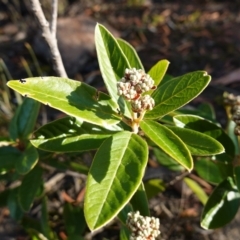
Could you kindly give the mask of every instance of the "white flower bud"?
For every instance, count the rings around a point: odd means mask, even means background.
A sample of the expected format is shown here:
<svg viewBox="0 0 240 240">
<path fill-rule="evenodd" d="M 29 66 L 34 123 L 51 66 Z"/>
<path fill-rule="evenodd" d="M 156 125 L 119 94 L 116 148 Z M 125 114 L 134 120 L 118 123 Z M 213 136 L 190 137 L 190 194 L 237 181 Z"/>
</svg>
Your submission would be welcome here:
<svg viewBox="0 0 240 240">
<path fill-rule="evenodd" d="M 139 212 L 137 211 L 136 213 L 132 212 L 128 214 L 127 225 L 131 231 L 131 234 L 130 239 L 137 240 L 137 239 L 142 240 L 150 239 L 155 240 L 155 239 L 160 233 L 159 228 L 160 226 L 159 219 L 141 216 Z"/>
<path fill-rule="evenodd" d="M 140 97 L 140 93 L 141 94 L 154 88 L 154 82 L 151 77 L 147 74 L 141 69 L 131 68 L 133 69 L 125 69 L 125 76 L 117 83 L 118 95 L 121 95 L 129 100 L 134 100 Z M 134 89 L 135 93 L 130 89 Z M 123 91 L 121 92 L 120 90 L 119 92 L 119 88 Z M 128 92 L 131 91 L 131 93 Z"/>
</svg>

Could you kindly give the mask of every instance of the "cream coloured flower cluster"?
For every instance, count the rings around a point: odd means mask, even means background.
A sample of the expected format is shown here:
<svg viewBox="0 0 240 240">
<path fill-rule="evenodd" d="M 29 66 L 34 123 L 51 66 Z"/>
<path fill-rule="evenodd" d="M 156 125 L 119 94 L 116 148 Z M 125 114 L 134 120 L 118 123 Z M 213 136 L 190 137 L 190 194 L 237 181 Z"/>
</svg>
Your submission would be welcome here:
<svg viewBox="0 0 240 240">
<path fill-rule="evenodd" d="M 236 96 L 233 94 L 225 94 L 224 99 L 224 103 L 226 106 L 230 106 L 232 115 L 232 119 L 236 124 L 234 131 L 235 135 L 240 136 L 240 96 Z"/>
<path fill-rule="evenodd" d="M 127 100 L 131 102 L 132 110 L 135 112 L 142 112 L 146 110 L 151 110 L 154 106 L 154 102 L 153 97 L 152 99 L 150 95 L 146 95 L 142 96 L 142 93 L 144 93 L 155 88 L 153 79 L 141 69 L 131 68 L 133 69 L 126 69 L 125 72 L 124 77 L 117 83 L 117 87 L 118 95 L 122 96 Z"/>
<path fill-rule="evenodd" d="M 140 215 L 139 211 L 135 212 L 132 212 L 128 213 L 127 223 L 126 221 L 126 223 L 129 228 L 131 232 L 130 240 L 147 240 L 145 239 L 151 240 L 155 240 L 160 234 L 159 227 L 160 229 L 160 222 L 158 218 L 150 217 L 145 216 L 145 217 Z"/>
</svg>

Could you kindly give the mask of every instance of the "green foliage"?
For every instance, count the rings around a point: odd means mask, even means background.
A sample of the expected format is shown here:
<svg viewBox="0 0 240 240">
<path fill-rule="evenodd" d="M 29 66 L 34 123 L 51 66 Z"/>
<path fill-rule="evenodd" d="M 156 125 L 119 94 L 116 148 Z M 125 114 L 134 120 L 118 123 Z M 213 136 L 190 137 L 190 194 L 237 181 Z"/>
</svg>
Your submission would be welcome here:
<svg viewBox="0 0 240 240">
<path fill-rule="evenodd" d="M 193 167 L 193 161 L 189 150 L 182 140 L 168 128 L 166 126 L 162 125 L 161 124 L 154 121 L 148 120 L 144 120 L 146 121 L 142 121 L 140 125 L 144 133 L 157 145 L 166 153 L 181 164 L 183 166 L 190 171 Z"/>
<path fill-rule="evenodd" d="M 204 191 L 200 186 L 200 185 L 196 183 L 196 182 L 189 178 L 185 178 L 184 181 L 192 190 L 196 195 L 204 206 L 208 199 L 208 198 L 207 194 Z"/>
<path fill-rule="evenodd" d="M 68 79 L 56 77 L 38 77 L 34 78 L 28 78 L 24 84 L 18 81 L 9 81 L 7 85 L 17 91 L 23 95 L 34 99 L 52 107 L 60 110 L 65 113 L 69 115 L 80 119 L 87 122 L 101 126 L 105 126 L 115 124 L 120 121 L 120 117 L 117 116 L 117 104 L 107 95 L 103 93 L 99 92 L 94 88 L 84 83 Z"/>
<path fill-rule="evenodd" d="M 124 206 L 131 198 L 138 188 L 141 183 L 147 162 L 147 144 L 137 135 L 130 132 L 122 131 L 105 140 L 95 155 L 88 177 L 84 208 L 86 220 L 90 229 L 96 229 L 104 225 L 115 217 Z"/>
<path fill-rule="evenodd" d="M 84 213 L 82 208 L 78 206 L 73 206 L 70 204 L 66 203 L 64 206 L 64 213 L 63 213 L 66 229 L 68 235 L 68 239 L 71 240 L 77 240 L 84 239 L 80 237 L 83 233 L 86 227 L 86 221 L 85 223 Z"/>
<path fill-rule="evenodd" d="M 24 176 L 22 183 L 19 189 L 19 202 L 21 206 L 24 211 L 28 211 L 29 210 L 34 199 L 38 191 L 38 190 L 42 183 L 42 170 L 40 167 L 36 166 L 34 169 Z"/>
<path fill-rule="evenodd" d="M 169 113 L 183 106 L 189 102 L 201 93 L 205 87 L 209 84 L 211 78 L 206 72 L 202 71 L 197 71 L 195 72 L 189 73 L 179 77 L 170 80 L 160 85 L 156 91 L 152 95 L 155 101 L 155 106 L 153 110 L 146 113 L 146 118 L 153 119 L 160 118 Z"/>
<path fill-rule="evenodd" d="M 113 134 L 121 129 L 120 127 L 112 130 L 112 131 L 102 127 L 86 122 L 80 120 L 72 117 L 64 117 L 66 118 L 59 119 L 43 126 L 34 133 L 35 137 L 30 141 L 35 147 L 46 151 L 61 152 L 76 152 L 87 151 L 99 148 L 105 139 L 109 137 Z"/>
<path fill-rule="evenodd" d="M 40 106 L 40 103 L 34 100 L 29 98 L 25 98 L 23 102 L 19 107 L 16 112 L 10 123 L 9 129 L 9 133 L 12 140 L 16 141 L 18 139 L 27 139 L 33 131 L 38 114 Z"/>
<path fill-rule="evenodd" d="M 239 207 L 240 201 L 240 194 L 232 178 L 229 177 L 226 179 L 218 185 L 212 194 L 207 202 L 202 215 L 201 224 L 202 227 L 207 229 L 214 228 L 218 228 L 226 224 L 233 219 L 237 212 Z"/>
<path fill-rule="evenodd" d="M 163 165 L 175 171 L 191 170 L 195 169 L 200 176 L 210 183 L 219 184 L 208 199 L 202 188 L 191 179 L 184 180 L 205 206 L 202 217 L 202 227 L 207 228 L 213 228 L 220 227 L 227 223 L 234 217 L 239 205 L 239 167 L 233 168 L 232 163 L 238 146 L 218 124 L 192 114 L 178 114 L 184 110 L 179 109 L 200 94 L 207 86 L 210 81 L 210 77 L 205 71 L 197 71 L 173 78 L 169 75 L 165 75 L 169 64 L 168 60 L 161 60 L 149 70 L 149 74 L 155 85 L 145 92 L 138 91 L 137 96 L 132 99 L 120 94 L 118 87 L 119 79 L 130 77 L 125 68 L 135 68 L 144 70 L 141 62 L 136 52 L 131 45 L 120 39 L 116 39 L 104 26 L 97 24 L 95 31 L 95 39 L 98 59 L 103 79 L 108 91 L 107 95 L 84 83 L 65 78 L 55 77 L 40 77 L 28 78 L 23 82 L 13 80 L 8 82 L 9 87 L 27 97 L 18 108 L 10 124 L 10 140 L 7 145 L 0 147 L 0 168 L 4 171 L 17 173 L 16 177 L 21 180 L 21 186 L 1 194 L 4 200 L 0 203 L 8 205 L 12 217 L 21 221 L 34 240 L 40 233 L 49 239 L 56 239 L 49 225 L 45 194 L 37 194 L 42 186 L 42 162 L 61 170 L 70 169 L 87 175 L 86 195 L 83 207 L 65 204 L 63 216 L 68 239 L 81 239 L 87 223 L 90 230 L 96 230 L 110 222 L 113 218 L 118 217 L 123 224 L 120 234 L 120 239 L 129 239 L 129 232 L 124 225 L 129 211 L 138 211 L 145 216 L 149 215 L 147 199 L 164 190 L 164 183 L 153 181 L 143 184 L 143 179 L 148 160 L 149 150 L 148 146 L 152 147 L 157 160 Z M 54 162 L 50 152 L 49 156 L 45 151 L 54 152 L 67 152 L 74 155 L 80 152 L 97 150 L 89 170 L 81 164 L 73 162 Z M 69 115 L 38 128 L 31 137 L 35 125 L 39 106 L 39 102 L 46 104 Z M 28 211 L 37 196 L 42 200 L 42 212 L 40 222 L 31 225 L 24 215 L 24 211 Z M 147 96 L 155 102 L 155 106 L 147 102 L 144 108 L 137 111 L 133 106 L 138 100 Z M 206 114 L 198 114 L 214 120 L 214 111 L 206 105 L 198 109 L 197 114 L 204 110 Z"/>
</svg>

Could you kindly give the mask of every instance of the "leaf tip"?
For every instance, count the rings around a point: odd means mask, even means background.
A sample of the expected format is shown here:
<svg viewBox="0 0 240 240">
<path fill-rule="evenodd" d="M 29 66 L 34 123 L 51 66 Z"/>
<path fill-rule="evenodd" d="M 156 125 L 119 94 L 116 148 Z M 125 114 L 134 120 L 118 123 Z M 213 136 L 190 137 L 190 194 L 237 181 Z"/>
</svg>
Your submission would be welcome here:
<svg viewBox="0 0 240 240">
<path fill-rule="evenodd" d="M 210 81 L 211 80 L 211 76 L 205 71 L 203 71 L 203 77 L 207 77 L 209 80 Z"/>
<path fill-rule="evenodd" d="M 193 169 L 193 165 L 190 167 L 186 167 L 189 173 L 191 173 L 191 172 Z"/>
<path fill-rule="evenodd" d="M 200 224 L 203 229 L 208 230 L 208 228 L 203 222 L 202 220 Z"/>
</svg>

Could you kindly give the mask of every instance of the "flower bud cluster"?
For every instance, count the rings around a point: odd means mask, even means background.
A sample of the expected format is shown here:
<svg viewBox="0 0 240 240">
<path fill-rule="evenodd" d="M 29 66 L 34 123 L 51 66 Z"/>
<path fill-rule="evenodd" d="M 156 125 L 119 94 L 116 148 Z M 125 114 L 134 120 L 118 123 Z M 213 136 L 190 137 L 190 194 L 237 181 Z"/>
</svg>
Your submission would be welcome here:
<svg viewBox="0 0 240 240">
<path fill-rule="evenodd" d="M 153 97 L 152 99 L 149 95 L 145 95 L 140 97 L 134 101 L 131 102 L 131 104 L 133 112 L 142 112 L 142 110 L 152 110 L 154 106 L 155 103 Z"/>
<path fill-rule="evenodd" d="M 226 94 L 224 100 L 225 105 L 230 106 L 231 108 L 232 115 L 232 119 L 236 124 L 236 126 L 234 130 L 235 135 L 240 135 L 240 96 L 236 96 L 233 94 Z"/>
<path fill-rule="evenodd" d="M 231 93 L 232 94 L 225 94 L 224 99 L 224 104 L 233 108 L 235 107 L 233 106 L 240 105 L 240 96 L 235 96 L 235 95 Z"/>
<path fill-rule="evenodd" d="M 130 240 L 155 240 L 160 234 L 159 227 L 160 229 L 160 222 L 158 218 L 150 217 L 145 217 L 140 215 L 139 211 L 135 212 L 132 212 L 128 213 L 127 224 L 131 232 Z"/>
<path fill-rule="evenodd" d="M 148 95 L 142 96 L 141 94 L 155 88 L 153 79 L 141 69 L 131 68 L 133 69 L 126 69 L 125 72 L 124 77 L 117 83 L 117 87 L 118 95 L 123 96 L 126 100 L 130 101 L 134 112 L 141 112 L 145 110 L 151 110 L 154 106 L 154 100 Z M 147 96 L 149 97 L 144 97 Z"/>
</svg>

